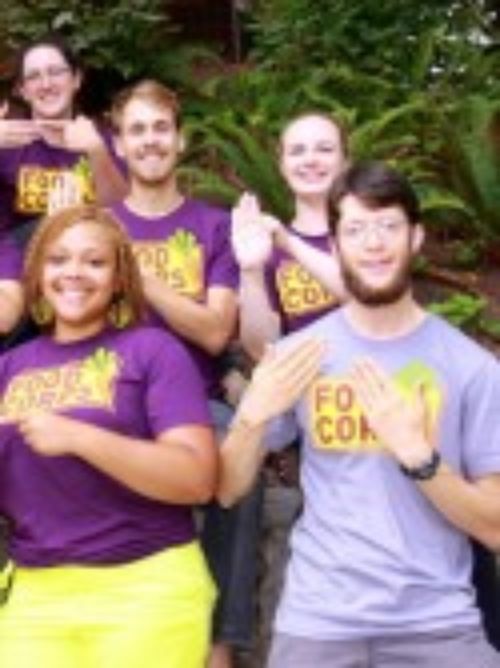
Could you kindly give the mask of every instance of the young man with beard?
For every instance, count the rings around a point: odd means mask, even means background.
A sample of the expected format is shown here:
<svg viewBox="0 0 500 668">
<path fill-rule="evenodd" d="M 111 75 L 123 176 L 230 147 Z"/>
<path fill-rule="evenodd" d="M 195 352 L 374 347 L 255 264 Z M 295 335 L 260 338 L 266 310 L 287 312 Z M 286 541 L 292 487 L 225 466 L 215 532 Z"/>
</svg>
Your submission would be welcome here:
<svg viewBox="0 0 500 668">
<path fill-rule="evenodd" d="M 342 274 L 350 296 L 345 305 L 291 338 L 296 341 L 312 335 L 329 343 L 318 376 L 304 397 L 279 424 L 285 441 L 294 422 L 303 434 L 301 479 L 304 493 L 304 510 L 292 535 L 288 573 L 275 624 L 275 634 L 267 668 L 408 668 L 462 667 L 493 668 L 500 665 L 500 657 L 485 639 L 471 581 L 471 536 L 494 550 L 500 545 L 500 369 L 494 357 L 449 324 L 421 308 L 412 295 L 410 279 L 411 261 L 423 242 L 418 202 L 413 190 L 400 174 L 377 162 L 352 166 L 334 185 L 331 221 Z M 271 398 L 277 394 L 276 382 L 264 364 L 242 402 L 222 450 L 223 467 L 218 496 L 227 505 L 245 491 L 263 457 L 264 424 L 272 414 Z M 277 443 L 279 429 L 274 424 L 274 439 L 267 433 L 267 448 Z"/>
<path fill-rule="evenodd" d="M 129 232 L 142 275 L 143 283 L 153 322 L 172 331 L 187 343 L 201 371 L 209 397 L 216 429 L 223 433 L 232 414 L 222 395 L 220 358 L 234 334 L 237 322 L 238 269 L 230 245 L 230 213 L 186 196 L 178 188 L 176 170 L 185 142 L 180 126 L 180 107 L 175 93 L 156 81 L 143 81 L 124 91 L 115 102 L 113 110 L 117 152 L 124 160 L 129 171 L 130 191 L 125 200 L 113 207 L 113 212 Z M 202 540 L 207 558 L 220 590 L 214 625 L 215 646 L 210 661 L 211 668 L 226 668 L 231 665 L 231 646 L 249 644 L 251 637 L 252 597 L 254 584 L 252 566 L 246 559 L 255 551 L 258 511 L 258 497 L 252 494 L 231 512 L 214 504 L 206 510 Z"/>
</svg>

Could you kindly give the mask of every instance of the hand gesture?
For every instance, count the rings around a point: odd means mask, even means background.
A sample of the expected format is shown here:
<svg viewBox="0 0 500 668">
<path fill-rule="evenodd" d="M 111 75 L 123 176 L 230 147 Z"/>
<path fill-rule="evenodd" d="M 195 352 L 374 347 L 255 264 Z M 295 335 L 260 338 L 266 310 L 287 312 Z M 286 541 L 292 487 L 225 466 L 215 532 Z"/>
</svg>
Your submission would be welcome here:
<svg viewBox="0 0 500 668">
<path fill-rule="evenodd" d="M 4 101 L 0 106 L 0 147 L 7 148 L 22 146 L 30 143 L 41 137 L 40 132 L 35 121 L 29 120 L 25 120 L 7 119 L 9 108 L 8 101 Z"/>
<path fill-rule="evenodd" d="M 383 446 L 399 463 L 410 467 L 428 460 L 433 450 L 433 439 L 429 431 L 430 420 L 429 407 L 425 399 L 425 387 L 418 386 L 411 402 L 403 397 L 392 378 L 373 360 L 366 358 L 356 361 L 351 372 L 351 380 L 359 402 L 371 428 Z"/>
<path fill-rule="evenodd" d="M 234 208 L 232 214 L 232 224 L 231 237 L 234 254 L 242 270 L 248 270 L 262 268 L 271 256 L 273 246 L 272 235 L 267 225 L 262 222 L 264 217 L 257 199 L 255 196 L 245 193 Z"/>
<path fill-rule="evenodd" d="M 38 121 L 39 130 L 45 141 L 52 146 L 80 153 L 88 153 L 102 145 L 102 140 L 92 120 L 82 115 L 78 115 L 75 119 L 67 120 L 56 120 Z"/>
<path fill-rule="evenodd" d="M 78 177 L 70 171 L 61 172 L 60 178 L 55 183 L 48 193 L 47 208 L 47 214 L 52 214 L 63 209 L 78 205 L 83 202 L 83 196 Z"/>
<path fill-rule="evenodd" d="M 310 337 L 276 350 L 273 346 L 269 347 L 261 361 L 254 371 L 250 384 L 243 397 L 238 410 L 238 415 L 250 423 L 256 425 L 261 424 L 287 411 L 300 397 L 319 373 L 321 361 L 325 350 L 325 343 L 318 339 Z"/>
<path fill-rule="evenodd" d="M 76 420 L 53 413 L 42 411 L 34 411 L 19 420 L 18 429 L 27 443 L 36 453 L 47 456 L 59 456 L 71 454 L 77 441 L 84 433 L 86 425 Z"/>
</svg>

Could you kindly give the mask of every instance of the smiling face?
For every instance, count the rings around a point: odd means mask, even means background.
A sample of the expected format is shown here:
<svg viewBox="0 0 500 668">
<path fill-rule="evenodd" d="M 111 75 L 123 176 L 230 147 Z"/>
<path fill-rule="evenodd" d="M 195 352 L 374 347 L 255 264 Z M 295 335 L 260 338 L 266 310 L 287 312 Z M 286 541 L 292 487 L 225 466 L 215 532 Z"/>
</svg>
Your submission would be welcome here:
<svg viewBox="0 0 500 668">
<path fill-rule="evenodd" d="M 85 338 L 101 331 L 106 326 L 108 313 L 117 285 L 117 263 L 116 248 L 107 230 L 95 223 L 84 221 L 67 228 L 58 236 L 48 243 L 43 254 L 40 275 L 40 291 L 54 312 L 54 337 L 61 341 Z"/>
<path fill-rule="evenodd" d="M 31 110 L 31 114 L 34 119 L 45 120 L 54 120 L 70 118 L 73 112 L 74 100 L 81 83 L 81 76 L 78 71 L 74 71 L 62 52 L 56 46 L 40 44 L 29 49 L 24 56 L 20 76 L 19 91 Z"/>
<path fill-rule="evenodd" d="M 333 181 L 346 166 L 346 158 L 342 135 L 339 128 L 334 122 L 323 116 L 311 114 L 299 118 L 289 124 L 283 132 L 281 140 L 281 149 L 280 166 L 282 174 L 291 190 L 297 198 L 326 198 Z"/>
<path fill-rule="evenodd" d="M 142 185 L 156 187 L 170 182 L 174 177 L 174 172 L 184 145 L 184 139 L 177 126 L 174 111 L 167 106 L 133 96 L 127 103 L 122 111 L 117 142 L 117 151 L 127 164 L 131 180 Z"/>
<path fill-rule="evenodd" d="M 371 306 L 380 306 L 394 303 L 406 294 L 410 288 L 411 263 L 423 240 L 423 231 L 420 225 L 411 225 L 403 209 L 399 206 L 390 206 L 371 208 L 353 194 L 346 194 L 338 204 L 339 216 L 336 229 L 336 246 L 342 275 L 349 293 L 359 303 Z"/>
</svg>

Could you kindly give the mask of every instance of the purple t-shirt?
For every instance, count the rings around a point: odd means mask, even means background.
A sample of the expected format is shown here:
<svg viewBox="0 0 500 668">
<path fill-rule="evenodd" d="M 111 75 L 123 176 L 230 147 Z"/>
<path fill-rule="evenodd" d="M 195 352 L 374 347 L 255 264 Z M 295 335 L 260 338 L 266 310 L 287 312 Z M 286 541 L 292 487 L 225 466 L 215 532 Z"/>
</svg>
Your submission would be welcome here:
<svg viewBox="0 0 500 668">
<path fill-rule="evenodd" d="M 23 146 L 8 148 L 0 148 L 0 236 L 6 232 L 13 233 L 17 242 L 23 247 L 31 231 L 33 223 L 46 213 L 48 193 L 64 172 L 72 171 L 77 176 L 84 202 L 92 202 L 96 198 L 89 160 L 87 154 L 49 145 L 44 140 L 40 139 Z M 113 150 L 110 131 L 100 129 L 101 135 L 119 169 L 123 172 L 123 166 Z"/>
<path fill-rule="evenodd" d="M 3 419 L 15 419 L 34 409 L 56 411 L 73 418 L 122 434 L 152 441 L 148 447 L 159 447 L 153 441 L 163 431 L 183 425 L 210 425 L 208 409 L 198 371 L 180 342 L 159 328 L 139 327 L 127 330 L 109 330 L 83 341 L 61 344 L 44 335 L 12 350 L 0 357 L 0 414 Z M 75 456 L 48 457 L 35 453 L 26 443 L 13 423 L 0 426 L 0 510 L 12 523 L 9 553 L 16 562 L 29 566 L 46 566 L 69 563 L 123 563 L 193 539 L 194 531 L 190 507 L 151 500 L 128 488 Z"/>
<path fill-rule="evenodd" d="M 0 280 L 19 280 L 22 273 L 23 256 L 22 251 L 18 244 L 9 235 L 5 234 L 6 235 L 0 235 Z"/>
<path fill-rule="evenodd" d="M 153 217 L 140 216 L 132 211 L 123 202 L 116 205 L 111 209 L 127 230 L 133 241 L 134 252 L 140 265 L 163 279 L 175 291 L 197 301 L 205 301 L 208 288 L 221 287 L 237 291 L 239 280 L 238 267 L 233 254 L 230 242 L 230 213 L 198 200 L 186 199 L 178 209 L 168 215 Z M 198 347 L 186 342 L 192 351 L 211 396 L 217 394 L 219 374 L 217 360 Z M 164 327 L 167 323 L 159 316 L 152 313 L 152 322 Z"/>
<path fill-rule="evenodd" d="M 307 270 L 285 251 L 275 248 L 266 269 L 265 278 L 271 307 L 280 315 L 282 334 L 287 334 L 298 330 L 311 323 L 331 310 L 338 305 L 338 299 L 315 279 Z M 329 234 L 311 236 L 302 234 L 290 228 L 290 232 L 311 246 L 326 253 L 331 253 L 331 238 Z"/>
</svg>

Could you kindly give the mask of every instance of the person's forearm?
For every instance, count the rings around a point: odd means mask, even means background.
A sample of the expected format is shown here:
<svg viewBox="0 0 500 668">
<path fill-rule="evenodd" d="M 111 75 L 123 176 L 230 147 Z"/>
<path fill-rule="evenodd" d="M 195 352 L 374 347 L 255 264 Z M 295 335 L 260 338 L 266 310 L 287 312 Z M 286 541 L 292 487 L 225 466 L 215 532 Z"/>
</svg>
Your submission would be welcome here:
<svg viewBox="0 0 500 668">
<path fill-rule="evenodd" d="M 10 280 L 0 281 L 0 334 L 3 335 L 10 333 L 21 319 L 24 309 L 24 297 L 21 285 L 18 281 Z"/>
<path fill-rule="evenodd" d="M 469 482 L 455 472 L 445 463 L 441 463 L 435 476 L 429 480 L 417 483 L 423 493 L 439 512 L 451 523 L 462 531 L 495 551 L 500 550 L 500 484 L 492 485 L 490 490 L 487 481 Z"/>
<path fill-rule="evenodd" d="M 202 462 L 196 452 L 187 445 L 176 442 L 154 442 L 131 438 L 90 425 L 82 424 L 78 431 L 78 436 L 69 451 L 134 491 L 149 498 L 165 502 L 184 504 L 193 504 L 204 503 L 211 499 L 215 491 L 216 473 L 215 460 L 211 467 Z"/>
<path fill-rule="evenodd" d="M 128 185 L 125 178 L 120 172 L 109 152 L 108 148 L 101 137 L 87 152 L 91 169 L 98 203 L 104 205 L 109 205 L 121 200 L 127 195 L 128 189 Z"/>
<path fill-rule="evenodd" d="M 340 301 L 344 301 L 346 296 L 344 283 L 341 277 L 339 265 L 333 247 L 331 253 L 324 252 L 312 246 L 293 234 L 288 233 L 286 236 L 286 242 L 283 248 L 291 255 L 315 278 Z"/>
<path fill-rule="evenodd" d="M 198 346 L 212 355 L 220 354 L 227 346 L 234 332 L 236 324 L 236 309 L 233 317 L 227 318 L 216 312 L 208 306 L 176 292 L 165 283 L 162 279 L 155 276 L 146 276 L 143 281 L 146 297 L 149 304 L 165 321 L 173 331 L 188 341 Z"/>
<path fill-rule="evenodd" d="M 264 353 L 267 344 L 275 342 L 280 336 L 281 332 L 279 316 L 271 307 L 267 293 L 263 269 L 255 269 L 251 270 L 242 270 L 240 282 L 240 340 L 246 352 L 257 362 Z"/>
<path fill-rule="evenodd" d="M 265 454 L 261 444 L 263 437 L 265 424 L 254 426 L 242 419 L 236 414 L 232 424 L 221 446 L 221 464 L 219 480 L 216 496 L 220 504 L 225 507 L 233 505 L 251 489 L 256 479 Z"/>
</svg>

